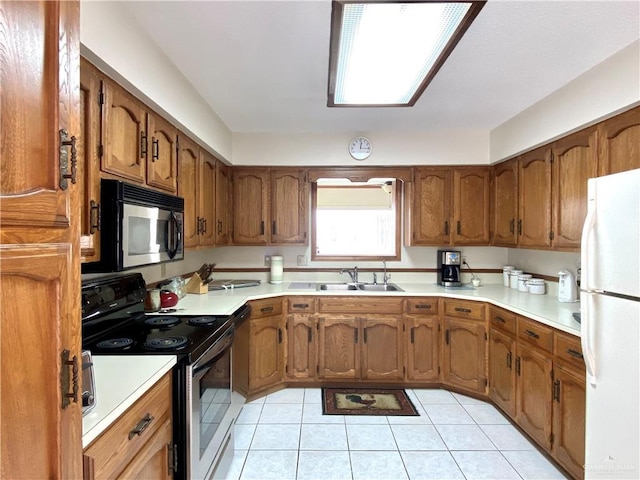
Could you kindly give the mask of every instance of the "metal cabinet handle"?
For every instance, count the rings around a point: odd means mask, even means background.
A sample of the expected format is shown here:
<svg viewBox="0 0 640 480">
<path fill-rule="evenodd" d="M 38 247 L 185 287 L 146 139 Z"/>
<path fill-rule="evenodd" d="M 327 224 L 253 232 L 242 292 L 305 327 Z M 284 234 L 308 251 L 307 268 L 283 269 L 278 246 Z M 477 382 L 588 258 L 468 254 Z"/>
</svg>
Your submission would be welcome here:
<svg viewBox="0 0 640 480">
<path fill-rule="evenodd" d="M 201 234 L 202 232 L 202 217 L 197 216 L 197 234 Z"/>
<path fill-rule="evenodd" d="M 461 233 L 461 223 L 458 219 L 457 224 L 457 234 L 460 235 Z"/>
<path fill-rule="evenodd" d="M 414 306 L 416 307 L 414 308 L 419 309 L 431 309 L 432 307 L 432 305 L 430 304 L 418 304 Z"/>
<path fill-rule="evenodd" d="M 567 349 L 566 353 L 567 353 L 573 357 L 581 360 L 584 358 L 582 354 L 582 353 L 572 349 Z"/>
<path fill-rule="evenodd" d="M 367 330 L 366 326 L 363 330 L 363 337 L 364 337 L 363 339 L 364 343 L 367 343 Z"/>
<path fill-rule="evenodd" d="M 269 306 L 267 307 L 262 307 L 260 310 L 261 313 L 273 312 L 273 306 Z"/>
<path fill-rule="evenodd" d="M 71 402 L 78 403 L 79 381 L 79 373 L 78 358 L 75 354 L 70 360 L 71 351 L 64 349 L 61 354 L 62 366 L 60 377 L 62 397 L 62 409 L 65 409 Z"/>
<path fill-rule="evenodd" d="M 415 327 L 412 327 L 410 330 L 410 340 L 412 344 L 415 343 Z"/>
<path fill-rule="evenodd" d="M 202 221 L 203 222 L 202 233 L 206 233 L 207 231 L 207 219 L 205 218 L 203 218 Z"/>
<path fill-rule="evenodd" d="M 308 328 L 308 343 L 312 343 L 312 328 Z"/>
<path fill-rule="evenodd" d="M 272 221 L 272 234 L 276 235 L 276 221 Z"/>
<path fill-rule="evenodd" d="M 68 180 L 71 180 L 72 184 L 76 184 L 77 178 L 77 160 L 76 137 L 74 136 L 69 137 L 68 133 L 64 128 L 59 131 L 59 165 L 60 175 L 59 186 L 61 190 L 66 190 L 68 187 Z M 69 159 L 67 151 L 67 147 L 71 147 L 71 171 L 69 174 Z"/>
<path fill-rule="evenodd" d="M 560 401 L 560 380 L 556 380 L 553 385 L 553 399 L 557 402 L 559 403 Z"/>
<path fill-rule="evenodd" d="M 512 352 L 508 352 L 507 356 L 506 357 L 506 363 L 508 368 L 511 369 L 512 367 Z"/>
<path fill-rule="evenodd" d="M 141 130 L 140 137 L 140 156 L 142 157 L 146 157 L 147 153 L 147 145 L 148 147 L 147 141 L 147 137 L 145 132 Z"/>
<path fill-rule="evenodd" d="M 218 227 L 217 232 L 218 234 L 222 233 L 222 222 L 223 221 L 219 220 L 217 222 Z"/>
<path fill-rule="evenodd" d="M 445 341 L 447 345 L 450 343 L 450 335 L 449 330 L 448 328 L 445 332 Z"/>
<path fill-rule="evenodd" d="M 309 306 L 309 304 L 305 303 L 299 303 L 291 305 L 293 306 L 291 307 L 295 308 L 308 308 Z"/>
<path fill-rule="evenodd" d="M 147 413 L 136 426 L 133 430 L 129 432 L 128 439 L 130 440 L 137 435 L 137 436 L 141 436 L 142 432 L 147 429 L 147 428 L 152 422 L 155 418 L 148 413 Z"/>
<path fill-rule="evenodd" d="M 101 205 L 91 199 L 90 204 L 90 234 L 94 234 L 97 231 L 101 229 Z"/>
<path fill-rule="evenodd" d="M 473 311 L 470 309 L 460 307 L 456 307 L 455 310 L 457 312 L 466 313 L 470 313 Z"/>
<path fill-rule="evenodd" d="M 514 234 L 515 230 L 515 220 L 513 219 L 511 219 L 509 223 L 510 227 L 509 228 L 511 234 Z"/>
<path fill-rule="evenodd" d="M 159 140 L 154 137 L 152 137 L 152 162 L 155 162 L 155 160 L 159 159 Z"/>
<path fill-rule="evenodd" d="M 354 341 L 356 345 L 358 342 L 358 329 L 356 328 L 354 328 Z"/>
<path fill-rule="evenodd" d="M 525 332 L 528 336 L 537 339 L 541 338 L 540 337 L 538 334 L 532 331 L 527 329 Z"/>
<path fill-rule="evenodd" d="M 445 221 L 445 227 L 444 225 L 445 231 L 445 235 L 448 235 L 449 233 L 449 222 L 447 221 Z"/>
<path fill-rule="evenodd" d="M 506 323 L 505 319 L 499 316 L 495 316 L 494 319 L 499 322 L 504 324 L 505 323 Z"/>
<path fill-rule="evenodd" d="M 280 328 L 278 328 L 278 343 L 281 344 L 283 340 L 282 333 L 282 329 Z"/>
<path fill-rule="evenodd" d="M 515 366 L 516 367 L 515 369 L 518 376 L 522 375 L 521 374 L 521 357 L 517 357 L 516 359 Z"/>
<path fill-rule="evenodd" d="M 518 235 L 522 235 L 522 221 L 520 218 L 518 221 Z"/>
</svg>

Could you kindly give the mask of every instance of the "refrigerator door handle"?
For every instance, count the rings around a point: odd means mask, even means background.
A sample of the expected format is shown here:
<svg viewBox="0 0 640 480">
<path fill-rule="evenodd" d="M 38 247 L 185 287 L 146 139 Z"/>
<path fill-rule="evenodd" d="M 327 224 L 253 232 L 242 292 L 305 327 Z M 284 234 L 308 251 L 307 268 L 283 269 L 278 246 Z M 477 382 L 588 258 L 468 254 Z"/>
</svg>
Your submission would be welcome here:
<svg viewBox="0 0 640 480">
<path fill-rule="evenodd" d="M 588 185 L 589 189 L 588 205 L 588 209 L 582 233 L 581 240 L 581 288 L 588 291 L 594 288 L 591 282 L 593 271 L 591 261 L 594 255 L 590 249 L 596 245 L 590 245 L 591 237 L 595 230 L 596 218 L 597 215 L 595 198 L 596 190 L 595 182 L 589 181 Z"/>
<path fill-rule="evenodd" d="M 586 369 L 586 375 L 588 383 L 593 386 L 596 386 L 596 370 L 594 353 L 592 347 L 592 334 L 591 329 L 593 323 L 591 317 L 591 302 L 593 302 L 596 294 L 588 292 L 582 292 L 581 299 L 581 343 Z"/>
</svg>

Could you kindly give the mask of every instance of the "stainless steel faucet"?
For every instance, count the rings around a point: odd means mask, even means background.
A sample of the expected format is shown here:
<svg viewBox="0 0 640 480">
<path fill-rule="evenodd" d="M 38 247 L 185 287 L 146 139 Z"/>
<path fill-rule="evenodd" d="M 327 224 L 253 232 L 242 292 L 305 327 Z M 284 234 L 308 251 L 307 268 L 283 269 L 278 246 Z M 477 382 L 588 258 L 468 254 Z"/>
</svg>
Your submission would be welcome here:
<svg viewBox="0 0 640 480">
<path fill-rule="evenodd" d="M 356 266 L 352 269 L 341 269 L 339 274 L 348 273 L 353 283 L 358 283 L 358 267 Z"/>
<path fill-rule="evenodd" d="M 390 278 L 390 273 L 388 276 L 387 271 L 386 260 L 383 260 L 383 266 L 384 270 L 383 277 L 383 284 L 386 285 L 387 285 L 388 281 Z"/>
</svg>

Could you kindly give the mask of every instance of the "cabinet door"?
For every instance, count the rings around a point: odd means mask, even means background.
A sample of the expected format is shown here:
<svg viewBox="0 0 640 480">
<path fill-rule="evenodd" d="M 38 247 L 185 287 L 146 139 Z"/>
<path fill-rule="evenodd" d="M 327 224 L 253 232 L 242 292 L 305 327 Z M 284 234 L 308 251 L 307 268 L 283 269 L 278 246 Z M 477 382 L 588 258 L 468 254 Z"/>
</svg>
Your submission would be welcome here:
<svg viewBox="0 0 640 480">
<path fill-rule="evenodd" d="M 443 365 L 443 381 L 448 384 L 461 387 L 475 392 L 484 393 L 486 385 L 486 357 L 485 353 L 486 345 L 486 328 L 483 322 L 445 317 L 443 321 L 444 330 Z"/>
<path fill-rule="evenodd" d="M 413 205 L 411 236 L 411 245 L 448 245 L 450 241 L 450 213 L 451 175 L 449 169 L 417 168 L 414 176 L 413 197 L 412 201 Z"/>
<path fill-rule="evenodd" d="M 558 141 L 553 144 L 553 245 L 556 249 L 579 251 L 582 231 L 587 211 L 587 180 L 597 176 L 597 166 L 595 154 L 595 126 L 570 135 Z"/>
<path fill-rule="evenodd" d="M 453 173 L 453 189 L 454 223 L 452 230 L 452 245 L 488 245 L 490 239 L 489 228 L 490 210 L 489 206 L 490 196 L 490 171 L 488 167 L 455 169 Z"/>
<path fill-rule="evenodd" d="M 233 182 L 233 244 L 264 245 L 269 237 L 268 229 L 269 205 L 269 174 L 267 169 L 234 169 L 232 174 Z"/>
<path fill-rule="evenodd" d="M 553 437 L 552 453 L 556 460 L 577 478 L 583 478 L 584 474 L 585 448 L 585 376 L 584 371 L 580 372 L 562 365 L 556 365 L 554 372 Z"/>
<path fill-rule="evenodd" d="M 512 247 L 517 245 L 518 238 L 516 228 L 518 212 L 518 165 L 517 158 L 494 166 L 492 174 L 492 239 L 493 245 L 498 246 Z"/>
<path fill-rule="evenodd" d="M 178 195 L 184 198 L 184 244 L 186 248 L 198 246 L 198 238 L 200 231 L 200 225 L 199 206 L 197 200 L 197 188 L 199 188 L 198 179 L 198 171 L 200 163 L 200 158 L 199 147 L 186 136 L 181 135 L 179 140 L 178 149 L 178 154 L 179 172 L 177 185 L 178 189 Z"/>
<path fill-rule="evenodd" d="M 281 315 L 274 315 L 250 320 L 249 382 L 249 388 L 253 391 L 281 383 L 283 378 L 284 364 L 283 321 Z"/>
<path fill-rule="evenodd" d="M 439 364 L 438 315 L 412 315 L 405 317 L 405 323 L 407 331 L 406 351 L 407 365 L 407 379 L 411 380 L 433 382 L 437 381 L 439 377 Z"/>
<path fill-rule="evenodd" d="M 538 349 L 524 344 L 518 343 L 517 347 L 518 355 L 516 359 L 516 371 L 517 375 L 516 386 L 516 421 L 530 436 L 546 449 L 551 449 L 551 414 L 552 392 L 552 360 Z"/>
<path fill-rule="evenodd" d="M 102 136 L 103 154 L 101 168 L 103 172 L 113 174 L 138 183 L 144 183 L 148 143 L 146 128 L 146 110 L 144 105 L 118 85 L 108 80 L 103 80 L 102 84 L 104 100 L 102 115 Z"/>
<path fill-rule="evenodd" d="M 306 170 L 292 169 L 280 169 L 271 171 L 271 243 L 298 244 L 308 244 L 307 232 L 308 226 L 308 202 L 307 175 Z"/>
<path fill-rule="evenodd" d="M 75 398 L 65 397 L 73 392 L 73 368 L 81 368 L 80 350 L 79 259 L 76 240 L 75 248 L 69 244 L 35 245 L 0 245 L 1 279 L 0 299 L 1 343 L 2 356 L 1 369 L 2 387 L 0 401 L 2 452 L 1 470 L 3 478 L 79 478 L 81 474 L 81 389 Z M 75 363 L 71 365 L 64 364 L 62 353 L 68 351 L 64 359 Z"/>
<path fill-rule="evenodd" d="M 148 440 L 140 450 L 132 461 L 123 471 L 118 478 L 129 479 L 156 479 L 160 480 L 173 478 L 173 469 L 170 467 L 172 454 L 171 450 L 172 446 L 172 424 L 170 420 L 166 420 L 164 424 Z"/>
<path fill-rule="evenodd" d="M 514 366 L 515 358 L 515 342 L 513 338 L 493 328 L 490 330 L 489 351 L 489 395 L 496 405 L 511 417 L 515 417 L 516 383 L 516 374 Z"/>
<path fill-rule="evenodd" d="M 325 379 L 336 379 L 340 378 L 355 379 L 360 377 L 360 363 L 359 332 L 357 321 L 354 317 L 331 316 L 333 317 L 320 317 L 318 321 L 318 378 Z"/>
<path fill-rule="evenodd" d="M 77 124 L 71 122 L 71 114 L 77 115 L 77 85 L 78 63 L 58 69 L 58 62 L 70 61 L 74 56 L 71 51 L 77 41 L 77 29 L 67 11 L 77 9 L 77 1 L 67 8 L 64 2 L 35 2 L 3 2 L 0 17 L 3 32 L 0 59 L 2 66 L 2 91 L 0 97 L 0 129 L 2 133 L 0 153 L 0 220 L 3 228 L 12 225 L 34 227 L 69 227 L 71 210 L 69 189 L 74 187 L 70 181 L 64 181 L 68 186 L 61 187 L 61 172 L 71 172 L 73 161 L 69 146 L 62 146 L 60 140 L 62 130 L 69 138 L 80 134 Z"/>
<path fill-rule="evenodd" d="M 228 245 L 232 239 L 230 235 L 231 229 L 230 221 L 231 217 L 231 168 L 219 161 L 216 164 L 216 197 L 215 201 L 216 217 L 215 245 Z"/>
<path fill-rule="evenodd" d="M 521 156 L 519 160 L 519 197 L 518 201 L 519 209 L 518 231 L 519 245 L 531 247 L 549 247 L 551 242 L 551 151 L 548 147 L 543 147 Z"/>
<path fill-rule="evenodd" d="M 636 107 L 628 111 L 604 121 L 598 125 L 599 175 L 606 175 L 634 169 L 640 168 L 640 125 L 640 107 Z"/>
<path fill-rule="evenodd" d="M 95 262 L 100 260 L 100 161 L 99 157 L 100 137 L 100 79 L 99 72 L 87 62 L 82 59 L 80 73 L 80 135 L 77 141 L 78 171 L 78 179 L 81 191 L 81 216 L 80 223 L 81 235 L 80 239 L 82 262 Z"/>
<path fill-rule="evenodd" d="M 315 378 L 316 374 L 317 334 L 317 321 L 313 316 L 306 314 L 288 314 L 287 327 L 288 334 L 287 338 L 288 344 L 287 375 L 290 380 L 298 380 L 303 379 L 307 380 Z"/>
<path fill-rule="evenodd" d="M 149 151 L 147 155 L 147 184 L 154 187 L 164 190 L 172 194 L 176 194 L 177 164 L 177 129 L 162 117 L 150 112 L 148 115 L 148 134 L 150 138 Z"/>
<path fill-rule="evenodd" d="M 400 316 L 367 315 L 367 317 L 360 320 L 362 332 L 361 354 L 362 362 L 362 378 L 370 380 L 380 380 L 384 379 L 397 380 L 404 378 L 403 363 L 402 320 Z"/>
<path fill-rule="evenodd" d="M 199 200 L 199 212 L 201 226 L 200 228 L 199 245 L 204 246 L 214 246 L 215 242 L 216 229 L 215 220 L 215 190 L 216 182 L 215 177 L 217 160 L 207 152 L 201 151 L 200 165 L 199 170 L 199 188 L 198 192 Z"/>
</svg>

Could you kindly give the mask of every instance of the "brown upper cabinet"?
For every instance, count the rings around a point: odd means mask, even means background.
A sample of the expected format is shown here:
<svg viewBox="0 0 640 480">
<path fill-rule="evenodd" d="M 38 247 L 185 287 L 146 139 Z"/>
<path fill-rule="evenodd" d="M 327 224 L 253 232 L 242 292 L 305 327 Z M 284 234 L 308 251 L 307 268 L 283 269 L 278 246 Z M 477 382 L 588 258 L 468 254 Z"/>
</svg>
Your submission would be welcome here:
<svg viewBox="0 0 640 480">
<path fill-rule="evenodd" d="M 165 119 L 150 111 L 147 116 L 150 141 L 148 145 L 146 162 L 147 172 L 147 184 L 170 193 L 175 194 L 177 189 L 176 181 L 177 177 L 177 129 Z"/>
<path fill-rule="evenodd" d="M 549 247 L 551 243 L 551 202 L 552 198 L 551 191 L 551 148 L 543 147 L 523 155 L 519 158 L 518 201 L 518 231 L 519 245 L 529 247 Z"/>
<path fill-rule="evenodd" d="M 215 213 L 216 222 L 215 229 L 215 245 L 227 245 L 231 243 L 231 218 L 230 216 L 232 200 L 231 195 L 231 168 L 220 161 L 216 162 Z"/>
<path fill-rule="evenodd" d="M 640 106 L 639 106 L 602 122 L 598 126 L 598 160 L 600 176 L 640 168 Z"/>
<path fill-rule="evenodd" d="M 186 248 L 202 246 L 213 246 L 215 242 L 215 233 L 216 229 L 215 220 L 216 159 L 202 149 L 193 141 L 187 137 L 181 135 L 178 144 L 179 169 L 178 182 L 178 195 L 184 198 L 185 203 L 184 222 L 184 244 Z"/>
<path fill-rule="evenodd" d="M 414 173 L 409 220 L 410 226 L 405 242 L 409 245 L 487 245 L 489 241 L 489 207 L 490 171 L 488 167 L 445 167 L 437 168 L 425 167 L 415 169 Z"/>
<path fill-rule="evenodd" d="M 497 246 L 512 247 L 517 246 L 518 240 L 517 230 L 518 214 L 518 162 L 516 158 L 496 165 L 492 170 L 492 212 L 491 216 L 493 245 Z"/>
<path fill-rule="evenodd" d="M 552 167 L 553 215 L 553 248 L 561 250 L 578 250 L 580 246 L 581 234 L 587 211 L 587 179 L 597 177 L 597 169 L 595 141 L 596 131 L 594 126 L 563 138 L 555 142 L 552 147 L 553 162 Z"/>
<path fill-rule="evenodd" d="M 234 215 L 233 222 L 233 245 L 299 244 L 308 245 L 308 186 L 306 170 L 302 169 L 234 168 L 232 174 Z"/>
</svg>

